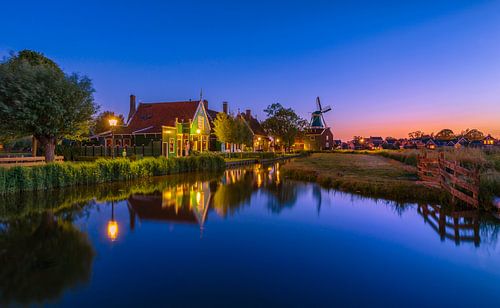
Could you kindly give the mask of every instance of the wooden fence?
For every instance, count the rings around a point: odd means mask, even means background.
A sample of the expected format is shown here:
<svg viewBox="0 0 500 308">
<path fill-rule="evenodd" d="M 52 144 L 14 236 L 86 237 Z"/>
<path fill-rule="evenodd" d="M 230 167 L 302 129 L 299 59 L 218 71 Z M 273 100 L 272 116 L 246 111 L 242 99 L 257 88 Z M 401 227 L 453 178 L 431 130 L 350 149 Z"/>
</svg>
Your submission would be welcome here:
<svg viewBox="0 0 500 308">
<path fill-rule="evenodd" d="M 443 152 L 439 153 L 438 157 L 429 157 L 427 152 L 424 152 L 418 156 L 418 176 L 426 185 L 441 188 L 450 193 L 453 199 L 457 199 L 475 207 L 479 207 L 479 185 L 480 179 L 478 170 L 470 170 L 463 167 L 456 161 L 450 161 L 446 160 Z"/>
<path fill-rule="evenodd" d="M 76 150 L 74 154 L 76 156 L 91 157 L 109 157 L 113 156 L 113 149 L 114 151 L 114 157 L 122 157 L 124 149 L 126 152 L 128 157 L 135 155 L 145 156 L 152 156 L 156 157 L 161 156 L 162 152 L 161 146 L 161 142 L 157 141 L 158 142 L 152 142 L 148 145 L 134 146 L 123 147 L 119 146 L 114 147 L 96 146 L 82 146 L 74 150 Z M 74 157 L 71 158 L 74 159 Z"/>
<path fill-rule="evenodd" d="M 0 167 L 25 166 L 31 166 L 45 164 L 45 157 L 8 157 L 6 158 L 0 158 Z M 55 162 L 61 162 L 65 159 L 64 158 L 63 156 L 56 156 L 55 158 Z"/>
</svg>

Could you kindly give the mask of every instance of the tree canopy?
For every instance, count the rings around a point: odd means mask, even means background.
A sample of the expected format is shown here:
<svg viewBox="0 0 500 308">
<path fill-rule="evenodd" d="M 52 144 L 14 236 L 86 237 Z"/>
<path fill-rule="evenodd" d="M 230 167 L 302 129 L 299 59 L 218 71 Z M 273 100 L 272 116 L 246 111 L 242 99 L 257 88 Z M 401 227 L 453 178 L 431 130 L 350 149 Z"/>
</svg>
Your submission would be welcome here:
<svg viewBox="0 0 500 308">
<path fill-rule="evenodd" d="M 451 140 L 455 138 L 456 137 L 454 133 L 451 129 L 444 129 L 440 131 L 435 135 L 435 139 L 440 140 Z"/>
<path fill-rule="evenodd" d="M 94 90 L 91 81 L 88 77 L 75 74 L 67 75 L 51 60 L 36 52 L 30 51 L 22 51 L 0 64 L 0 119 L 0 132 L 1 136 L 18 137 L 32 135 L 39 141 L 44 148 L 46 161 L 50 162 L 54 160 L 56 142 L 64 137 L 74 137 L 88 131 L 92 116 L 98 108 L 94 101 L 93 94 Z"/>
<path fill-rule="evenodd" d="M 214 121 L 214 132 L 217 138 L 221 142 L 226 143 L 230 143 L 242 145 L 251 146 L 252 144 L 252 132 L 243 118 L 239 116 L 237 117 L 233 117 L 225 113 L 220 112 L 217 116 Z"/>
<path fill-rule="evenodd" d="M 480 140 L 484 139 L 484 133 L 480 131 L 477 129 L 467 129 L 460 134 L 465 138 L 469 140 Z"/>
<path fill-rule="evenodd" d="M 217 138 L 220 142 L 227 143 L 235 143 L 235 133 L 233 129 L 234 125 L 233 122 L 235 121 L 227 113 L 219 112 L 216 117 L 213 123 L 214 125 L 214 132 Z"/>
<path fill-rule="evenodd" d="M 285 146 L 289 148 L 293 145 L 296 138 L 300 131 L 304 130 L 307 124 L 307 121 L 298 116 L 292 108 L 285 108 L 279 103 L 275 103 L 268 106 L 264 111 L 268 118 L 261 124 L 269 134 L 275 138 L 280 138 Z"/>
</svg>

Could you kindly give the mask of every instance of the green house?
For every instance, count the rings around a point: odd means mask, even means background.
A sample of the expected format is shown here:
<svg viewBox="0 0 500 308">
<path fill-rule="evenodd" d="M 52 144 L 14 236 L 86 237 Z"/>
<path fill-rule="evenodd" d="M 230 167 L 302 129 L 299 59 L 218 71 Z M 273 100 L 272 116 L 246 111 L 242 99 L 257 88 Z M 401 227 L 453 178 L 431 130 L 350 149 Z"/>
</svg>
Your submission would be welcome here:
<svg viewBox="0 0 500 308">
<path fill-rule="evenodd" d="M 172 102 L 139 103 L 136 109 L 135 96 L 131 94 L 130 99 L 130 112 L 126 126 L 116 128 L 113 132 L 103 135 L 107 147 L 113 144 L 120 147 L 137 146 L 147 146 L 154 143 L 161 143 L 161 155 L 169 157 L 172 156 L 186 156 L 194 151 L 200 152 L 220 150 L 220 145 L 218 145 L 212 131 L 212 122 L 218 111 L 208 110 L 208 101 L 204 100 L 195 100 Z"/>
</svg>

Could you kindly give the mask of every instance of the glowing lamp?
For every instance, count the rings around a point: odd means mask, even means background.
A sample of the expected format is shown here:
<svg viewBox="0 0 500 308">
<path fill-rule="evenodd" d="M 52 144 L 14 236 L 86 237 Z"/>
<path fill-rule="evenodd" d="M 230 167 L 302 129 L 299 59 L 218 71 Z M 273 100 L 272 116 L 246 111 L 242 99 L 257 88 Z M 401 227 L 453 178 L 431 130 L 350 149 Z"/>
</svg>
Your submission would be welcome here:
<svg viewBox="0 0 500 308">
<path fill-rule="evenodd" d="M 108 120 L 110 126 L 113 127 L 117 125 L 118 121 L 116 118 L 112 118 Z"/>
<path fill-rule="evenodd" d="M 197 134 L 200 134 L 201 132 L 200 128 L 199 130 L 198 128 L 196 131 Z"/>
</svg>

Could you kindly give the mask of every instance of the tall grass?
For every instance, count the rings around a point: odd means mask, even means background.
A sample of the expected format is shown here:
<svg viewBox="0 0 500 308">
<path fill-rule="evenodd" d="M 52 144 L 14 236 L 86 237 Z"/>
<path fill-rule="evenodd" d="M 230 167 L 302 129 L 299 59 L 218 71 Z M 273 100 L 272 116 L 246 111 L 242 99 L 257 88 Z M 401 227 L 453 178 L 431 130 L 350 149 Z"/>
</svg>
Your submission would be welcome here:
<svg viewBox="0 0 500 308">
<path fill-rule="evenodd" d="M 136 161 L 120 158 L 112 160 L 106 159 L 100 159 L 92 163 L 52 163 L 44 165 L 31 167 L 18 166 L 10 168 L 0 168 L 0 195 L 25 191 L 46 190 L 71 186 L 82 186 L 108 182 L 123 181 L 140 178 L 196 171 L 217 171 L 225 168 L 225 163 L 222 157 L 210 154 L 168 159 L 163 157 L 157 158 L 146 158 Z"/>
</svg>

